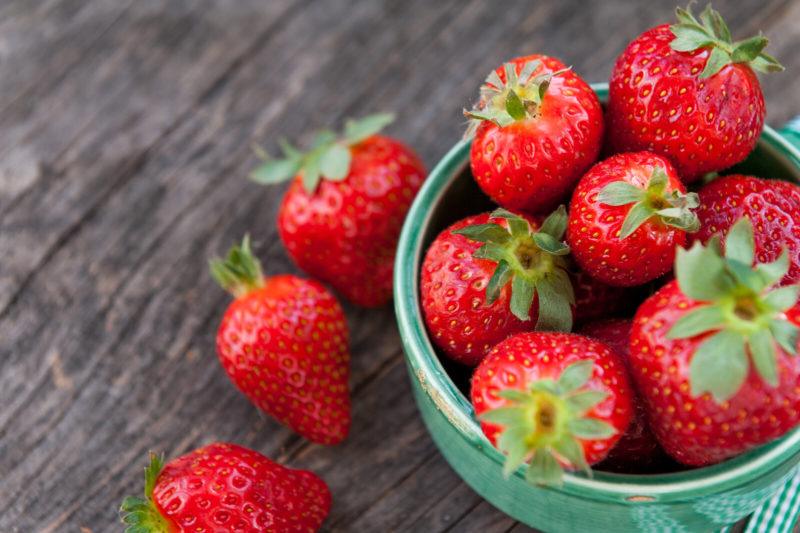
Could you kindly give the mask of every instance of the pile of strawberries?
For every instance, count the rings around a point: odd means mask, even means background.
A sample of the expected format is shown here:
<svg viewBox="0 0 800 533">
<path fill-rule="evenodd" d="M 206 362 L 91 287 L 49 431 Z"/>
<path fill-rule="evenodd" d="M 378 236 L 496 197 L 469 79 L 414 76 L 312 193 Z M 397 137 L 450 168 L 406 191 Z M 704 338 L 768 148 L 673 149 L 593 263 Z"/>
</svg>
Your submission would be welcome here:
<svg viewBox="0 0 800 533">
<path fill-rule="evenodd" d="M 470 165 L 476 183 L 500 208 L 459 220 L 443 231 L 428 248 L 421 272 L 422 307 L 430 336 L 444 356 L 475 369 L 471 380 L 471 400 L 486 436 L 507 456 L 506 475 L 527 463 L 527 478 L 534 483 L 559 484 L 564 469 L 589 471 L 589 467 L 628 473 L 647 473 L 717 463 L 783 435 L 800 423 L 800 358 L 796 356 L 800 321 L 800 186 L 753 176 L 716 174 L 748 157 L 764 125 L 765 105 L 755 70 L 769 73 L 783 68 L 763 51 L 768 41 L 762 36 L 734 42 L 720 14 L 708 7 L 696 18 L 689 10 L 677 9 L 677 24 L 653 27 L 631 42 L 615 63 L 606 112 L 587 83 L 556 59 L 539 54 L 513 59 L 491 73 L 481 88 L 479 101 L 470 112 Z M 638 303 L 633 319 L 626 312 Z"/>
<path fill-rule="evenodd" d="M 764 50 L 764 36 L 734 42 L 720 15 L 708 8 L 698 17 L 678 9 L 678 24 L 654 27 L 631 43 L 616 63 L 605 115 L 594 92 L 577 74 L 552 57 L 536 55 L 513 59 L 489 75 L 470 116 L 471 168 L 478 185 L 501 207 L 457 222 L 442 232 L 429 247 L 421 272 L 421 301 L 430 337 L 444 356 L 474 369 L 470 395 L 486 436 L 507 455 L 507 474 L 528 463 L 528 478 L 535 483 L 559 483 L 564 469 L 600 468 L 628 472 L 659 472 L 670 460 L 692 466 L 713 464 L 780 436 L 800 422 L 800 358 L 796 357 L 800 309 L 797 305 L 800 275 L 800 187 L 750 176 L 713 174 L 742 160 L 752 151 L 763 127 L 765 108 L 755 71 L 782 69 Z M 346 123 L 343 133 L 319 132 L 305 152 L 282 141 L 283 158 L 265 158 L 251 177 L 263 185 L 292 180 L 277 215 L 280 238 L 296 265 L 318 281 L 287 274 L 265 277 L 247 238 L 209 265 L 214 279 L 234 296 L 217 331 L 217 352 L 225 372 L 253 404 L 310 441 L 332 446 L 346 439 L 351 421 L 348 330 L 343 309 L 324 283 L 358 306 L 379 307 L 391 298 L 392 266 L 401 225 L 426 172 L 416 155 L 400 141 L 378 134 L 393 118 L 381 113 Z M 145 497 L 125 499 L 121 511 L 129 532 L 182 531 L 317 531 L 330 510 L 331 493 L 314 473 L 290 469 L 237 444 L 215 443 L 167 463 L 154 454 L 146 471 Z M 634 319 L 624 314 L 639 302 Z"/>
</svg>

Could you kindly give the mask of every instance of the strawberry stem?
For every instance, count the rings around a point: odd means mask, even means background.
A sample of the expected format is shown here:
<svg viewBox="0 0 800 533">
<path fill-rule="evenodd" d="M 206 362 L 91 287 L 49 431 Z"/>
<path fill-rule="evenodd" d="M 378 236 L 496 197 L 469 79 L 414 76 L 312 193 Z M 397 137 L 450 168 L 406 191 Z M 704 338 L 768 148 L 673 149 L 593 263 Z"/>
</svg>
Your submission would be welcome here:
<svg viewBox="0 0 800 533">
<path fill-rule="evenodd" d="M 479 417 L 481 421 L 502 426 L 496 446 L 507 456 L 503 471 L 506 478 L 525 462 L 529 462 L 525 478 L 531 483 L 545 485 L 561 485 L 563 475 L 562 463 L 591 474 L 580 440 L 609 438 L 617 432 L 606 422 L 586 416 L 587 412 L 607 397 L 607 393 L 586 388 L 587 384 L 592 375 L 594 364 L 591 360 L 582 360 L 567 366 L 557 380 L 541 379 L 530 383 L 526 390 L 512 389 L 501 390 L 496 394 L 507 401 L 505 406 L 485 412 Z"/>
<path fill-rule="evenodd" d="M 125 533 L 170 533 L 174 530 L 169 523 L 159 512 L 152 498 L 154 486 L 163 467 L 163 457 L 151 452 L 149 465 L 145 469 L 145 479 L 144 498 L 126 496 L 120 508 L 121 521 L 127 525 Z"/>
<path fill-rule="evenodd" d="M 496 301 L 503 287 L 511 283 L 510 311 L 521 320 L 530 320 L 530 311 L 534 298 L 538 296 L 538 317 L 536 329 L 550 331 L 570 331 L 572 327 L 572 308 L 575 302 L 573 288 L 568 274 L 566 257 L 570 250 L 563 240 L 567 219 L 566 209 L 562 205 L 542 223 L 538 231 L 533 231 L 525 219 L 504 209 L 497 209 L 491 214 L 491 218 L 501 218 L 507 220 L 508 228 L 496 223 L 480 224 L 459 229 L 454 232 L 475 241 L 485 243 L 472 256 L 495 262 L 497 266 L 486 288 L 486 302 L 489 306 Z"/>
<path fill-rule="evenodd" d="M 209 261 L 210 272 L 212 276 L 222 288 L 233 294 L 237 298 L 241 297 L 253 290 L 263 287 L 263 276 L 260 263 L 251 251 L 249 235 L 245 235 L 240 246 L 234 245 L 229 251 L 226 259 L 214 258 Z"/>
<path fill-rule="evenodd" d="M 690 363 L 690 383 L 692 395 L 698 396 L 708 391 L 717 402 L 723 402 L 735 394 L 746 380 L 749 371 L 748 354 L 758 375 L 769 385 L 774 387 L 778 385 L 777 362 L 778 346 L 789 355 L 796 355 L 800 329 L 786 318 L 785 312 L 796 304 L 800 293 L 800 285 L 778 286 L 789 268 L 789 259 L 786 250 L 775 262 L 753 265 L 755 259 L 753 230 L 749 219 L 743 218 L 732 227 L 727 236 L 723 257 L 718 236 L 713 237 L 705 246 L 698 242 L 689 250 L 679 249 L 676 255 L 675 270 L 680 289 L 687 296 L 702 303 L 684 314 L 672 327 L 668 333 L 668 338 L 681 339 L 708 335 L 699 345 Z"/>
<path fill-rule="evenodd" d="M 685 9 L 677 8 L 676 13 L 678 23 L 669 27 L 675 37 L 670 45 L 673 50 L 680 52 L 689 52 L 704 48 L 710 48 L 711 52 L 700 78 L 707 78 L 714 75 L 727 65 L 737 63 L 745 63 L 757 71 L 766 73 L 783 71 L 784 67 L 774 58 L 763 51 L 768 43 L 768 39 L 762 35 L 734 42 L 729 29 L 723 18 L 709 3 L 700 15 L 699 21 L 693 14 L 690 5 Z"/>
</svg>

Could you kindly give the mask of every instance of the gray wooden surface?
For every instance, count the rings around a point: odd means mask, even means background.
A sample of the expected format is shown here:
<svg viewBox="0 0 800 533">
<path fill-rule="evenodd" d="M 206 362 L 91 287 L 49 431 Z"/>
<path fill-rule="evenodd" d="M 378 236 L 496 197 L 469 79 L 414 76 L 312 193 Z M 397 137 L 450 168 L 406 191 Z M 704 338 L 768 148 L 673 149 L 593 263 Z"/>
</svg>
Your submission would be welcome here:
<svg viewBox="0 0 800 533">
<path fill-rule="evenodd" d="M 376 311 L 346 308 L 352 333 L 354 422 L 350 440 L 335 449 L 311 445 L 260 414 L 230 384 L 214 356 L 214 333 L 228 298 L 207 275 L 205 258 L 222 251 L 249 230 L 268 273 L 295 271 L 279 244 L 273 223 L 282 188 L 260 188 L 244 178 L 255 162 L 248 145 L 257 140 L 274 149 L 278 136 L 306 139 L 313 129 L 377 110 L 395 110 L 400 118 L 389 132 L 412 144 L 431 167 L 459 137 L 464 123 L 459 110 L 470 102 L 482 77 L 505 58 L 538 50 L 558 56 L 591 81 L 606 80 L 615 57 L 627 41 L 654 23 L 670 20 L 674 1 L 585 3 L 578 0 L 512 2 L 289 0 L 2 0 L 0 10 L 0 532 L 115 531 L 120 498 L 140 490 L 147 450 L 160 450 L 172 457 L 214 440 L 236 441 L 296 467 L 310 468 L 326 479 L 334 494 L 334 507 L 325 528 L 346 531 L 524 531 L 465 486 L 437 453 L 416 412 L 408 385 L 391 307 Z M 778 125 L 800 110 L 797 87 L 800 76 L 800 1 L 716 2 L 740 37 L 762 29 L 774 39 L 770 49 L 789 69 L 764 81 L 770 123 Z"/>
</svg>

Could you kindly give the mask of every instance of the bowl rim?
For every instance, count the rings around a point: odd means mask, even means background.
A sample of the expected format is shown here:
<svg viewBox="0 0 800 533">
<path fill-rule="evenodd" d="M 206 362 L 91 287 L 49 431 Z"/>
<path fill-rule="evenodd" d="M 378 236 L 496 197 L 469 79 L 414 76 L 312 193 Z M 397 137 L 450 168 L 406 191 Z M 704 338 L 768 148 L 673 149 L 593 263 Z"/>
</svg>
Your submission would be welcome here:
<svg viewBox="0 0 800 533">
<path fill-rule="evenodd" d="M 470 140 L 460 140 L 434 167 L 418 193 L 407 215 L 398 243 L 394 274 L 395 311 L 405 354 L 413 377 L 460 435 L 464 439 L 502 468 L 504 457 L 486 438 L 473 414 L 472 405 L 451 380 L 438 358 L 428 336 L 418 298 L 418 273 L 423 253 L 421 236 L 431 217 L 430 206 L 437 204 L 446 191 L 447 185 L 468 166 Z M 591 478 L 579 473 L 566 473 L 560 490 L 585 494 L 587 490 L 613 497 L 627 497 L 640 494 L 656 497 L 680 493 L 680 497 L 723 490 L 760 471 L 777 467 L 800 451 L 800 426 L 779 439 L 718 464 L 675 473 L 647 475 L 617 474 L 597 471 Z M 770 151 L 791 161 L 792 168 L 800 177 L 800 150 L 766 124 L 759 141 Z M 601 99 L 607 96 L 607 84 L 593 84 L 592 87 Z M 522 466 L 513 475 L 524 478 Z"/>
</svg>

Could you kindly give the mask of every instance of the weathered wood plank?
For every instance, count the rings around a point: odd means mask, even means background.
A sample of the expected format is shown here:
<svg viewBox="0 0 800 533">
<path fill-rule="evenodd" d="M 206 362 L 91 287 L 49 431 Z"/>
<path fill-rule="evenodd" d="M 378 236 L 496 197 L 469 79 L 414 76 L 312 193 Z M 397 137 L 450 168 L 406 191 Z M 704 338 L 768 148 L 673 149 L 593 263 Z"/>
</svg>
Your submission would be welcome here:
<svg viewBox="0 0 800 533">
<path fill-rule="evenodd" d="M 463 485 L 434 450 L 411 401 L 390 308 L 372 312 L 347 308 L 353 343 L 354 426 L 351 439 L 332 449 L 309 444 L 258 413 L 230 384 L 218 367 L 213 351 L 214 330 L 227 300 L 206 275 L 205 259 L 250 230 L 269 273 L 294 271 L 276 239 L 273 223 L 281 189 L 258 188 L 243 178 L 254 163 L 247 146 L 256 139 L 272 147 L 279 135 L 308 138 L 308 130 L 340 121 L 343 116 L 390 108 L 403 112 L 391 132 L 412 142 L 430 166 L 461 135 L 460 109 L 471 101 L 478 79 L 503 58 L 539 50 L 557 54 L 591 80 L 604 79 L 623 44 L 647 26 L 670 17 L 672 0 L 634 7 L 619 1 L 578 8 L 579 1 L 494 4 L 478 2 L 312 2 L 139 2 L 123 4 L 68 0 L 44 3 L 9 2 L 0 7 L 0 28 L 37 28 L 37 18 L 52 34 L 12 42 L 13 63 L 20 70 L 0 87 L 0 171 L 0 213 L 0 339 L 0 531 L 112 529 L 120 496 L 140 488 L 139 472 L 148 449 L 165 450 L 171 457 L 213 440 L 235 440 L 295 466 L 318 470 L 334 491 L 335 503 L 328 530 L 506 531 L 515 525 Z M 800 68 L 800 58 L 788 52 L 798 47 L 797 3 L 775 1 L 721 4 L 738 35 L 775 26 L 777 53 L 789 67 Z M 791 72 L 765 84 L 771 117 L 778 121 L 792 113 Z M 51 58 L 46 52 L 54 46 L 66 48 Z"/>
</svg>

